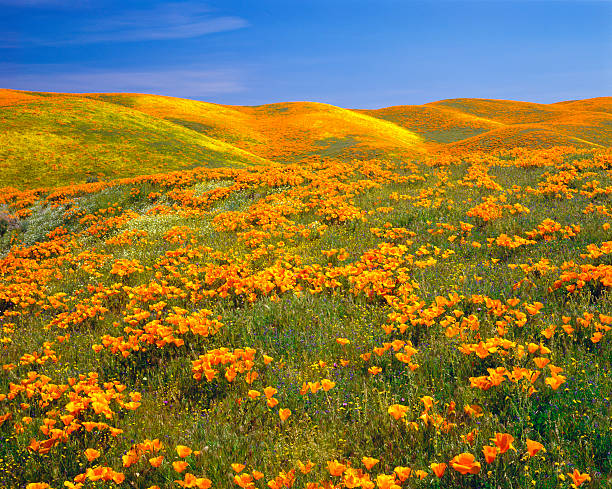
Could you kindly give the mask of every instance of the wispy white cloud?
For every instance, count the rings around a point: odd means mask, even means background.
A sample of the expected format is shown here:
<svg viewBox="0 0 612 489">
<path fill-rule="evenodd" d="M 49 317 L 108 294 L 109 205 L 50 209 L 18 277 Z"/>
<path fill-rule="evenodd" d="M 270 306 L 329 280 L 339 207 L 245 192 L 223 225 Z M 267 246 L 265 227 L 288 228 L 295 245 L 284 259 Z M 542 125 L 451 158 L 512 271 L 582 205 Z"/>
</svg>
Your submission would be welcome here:
<svg viewBox="0 0 612 489">
<path fill-rule="evenodd" d="M 242 74 L 239 70 L 194 68 L 158 70 L 114 70 L 70 71 L 67 66 L 41 65 L 31 65 L 26 67 L 0 66 L 0 87 L 33 91 L 66 92 L 120 92 L 145 93 L 192 98 L 204 98 L 245 91 L 245 87 L 242 82 Z"/>
<path fill-rule="evenodd" d="M 21 42 L 38 45 L 58 46 L 76 44 L 88 44 L 104 42 L 129 42 L 195 38 L 209 34 L 239 29 L 248 26 L 248 22 L 241 17 L 219 15 L 202 3 L 191 0 L 190 1 L 168 2 L 157 4 L 148 9 L 127 9 L 117 13 L 106 13 L 102 16 L 83 21 L 75 21 L 72 26 L 66 26 L 58 32 L 41 37 L 32 36 L 28 38 L 21 38 Z M 66 2 L 50 0 L 27 0 L 32 5 L 59 5 Z M 13 0 L 0 0 L 0 4 L 4 2 L 13 2 Z"/>
<path fill-rule="evenodd" d="M 176 2 L 160 4 L 149 10 L 140 10 L 124 11 L 120 15 L 106 17 L 95 22 L 84 25 L 76 39 L 68 42 L 90 43 L 110 41 L 131 41 L 191 38 L 213 33 L 233 30 L 242 28 L 248 25 L 243 18 L 232 16 L 215 16 L 206 6 L 196 2 Z"/>
</svg>

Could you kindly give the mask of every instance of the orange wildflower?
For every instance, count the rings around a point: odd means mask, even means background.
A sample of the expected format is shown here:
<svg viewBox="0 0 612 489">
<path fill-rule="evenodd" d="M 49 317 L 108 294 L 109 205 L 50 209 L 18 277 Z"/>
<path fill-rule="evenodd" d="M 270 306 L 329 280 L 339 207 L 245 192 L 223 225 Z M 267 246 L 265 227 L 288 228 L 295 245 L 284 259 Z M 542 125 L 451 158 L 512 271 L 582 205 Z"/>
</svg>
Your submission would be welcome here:
<svg viewBox="0 0 612 489">
<path fill-rule="evenodd" d="M 512 444 L 514 440 L 513 436 L 509 434 L 505 433 L 495 433 L 495 438 L 489 439 L 496 444 L 495 445 L 499 448 L 499 453 L 501 454 L 505 453 L 508 449 L 512 449 L 516 451 L 516 450 Z"/>
<path fill-rule="evenodd" d="M 450 462 L 450 465 L 457 471 L 464 475 L 469 473 L 472 474 L 478 474 L 481 469 L 481 464 L 475 461 L 474 455 L 467 453 L 461 453 L 453 458 Z"/>
<path fill-rule="evenodd" d="M 87 448 L 84 453 L 86 457 L 90 462 L 96 459 L 100 456 L 100 451 L 91 448 Z"/>
<path fill-rule="evenodd" d="M 172 463 L 174 470 L 179 473 L 183 472 L 187 467 L 188 465 L 188 463 L 184 461 L 176 461 Z"/>
<path fill-rule="evenodd" d="M 176 445 L 176 450 L 179 457 L 183 458 L 187 457 L 192 454 L 192 449 L 186 446 L 182 445 L 178 445 L 177 447 Z"/>
<path fill-rule="evenodd" d="M 591 481 L 591 476 L 587 473 L 580 473 L 577 468 L 572 473 L 568 473 L 568 474 L 571 478 L 573 481 L 573 485 L 574 487 L 578 487 L 584 483 L 584 482 Z"/>
<path fill-rule="evenodd" d="M 282 421 L 285 421 L 291 414 L 291 410 L 287 408 L 283 408 L 279 409 L 279 416 Z"/>
<path fill-rule="evenodd" d="M 377 487 L 380 489 L 395 489 L 399 487 L 395 482 L 395 474 L 389 475 L 383 474 L 379 474 L 376 479 Z"/>
<path fill-rule="evenodd" d="M 483 452 L 485 456 L 485 461 L 490 464 L 494 461 L 497 455 L 497 451 L 498 451 L 497 447 L 487 445 L 483 447 Z"/>
<path fill-rule="evenodd" d="M 309 460 L 308 462 L 304 463 L 302 461 L 298 460 L 298 467 L 300 471 L 304 474 L 308 474 L 312 469 L 314 467 L 314 463 L 313 463 Z"/>
<path fill-rule="evenodd" d="M 362 461 L 365 467 L 369 470 L 375 465 L 379 463 L 379 459 L 374 458 L 366 456 L 362 457 Z"/>
<path fill-rule="evenodd" d="M 434 473 L 438 478 L 441 478 L 445 472 L 447 465 L 446 463 L 431 463 L 430 466 Z"/>
<path fill-rule="evenodd" d="M 539 451 L 544 449 L 545 450 L 543 445 L 540 443 L 536 441 L 531 440 L 527 438 L 526 443 L 528 452 L 531 457 L 533 456 Z"/>
<path fill-rule="evenodd" d="M 435 401 L 434 400 L 431 396 L 425 396 L 420 399 L 423 403 L 425 408 L 425 411 L 427 411 L 433 407 Z"/>
<path fill-rule="evenodd" d="M 165 456 L 157 456 L 159 457 L 154 457 L 149 459 L 149 462 L 152 467 L 159 467 L 163 461 L 164 457 Z"/>
<path fill-rule="evenodd" d="M 412 470 L 411 468 L 407 467 L 397 466 L 399 467 L 395 467 L 394 471 L 397 475 L 401 482 L 403 482 L 411 476 Z"/>
<path fill-rule="evenodd" d="M 340 476 L 343 474 L 347 467 L 346 465 L 341 463 L 336 460 L 332 460 L 334 461 L 329 461 L 327 462 L 327 466 L 328 470 L 332 476 Z"/>
<path fill-rule="evenodd" d="M 404 417 L 409 408 L 406 406 L 398 404 L 394 404 L 388 407 L 388 413 L 392 416 L 397 420 Z"/>
<path fill-rule="evenodd" d="M 368 371 L 371 375 L 376 375 L 382 372 L 382 368 L 377 366 L 373 366 L 369 368 Z"/>
</svg>

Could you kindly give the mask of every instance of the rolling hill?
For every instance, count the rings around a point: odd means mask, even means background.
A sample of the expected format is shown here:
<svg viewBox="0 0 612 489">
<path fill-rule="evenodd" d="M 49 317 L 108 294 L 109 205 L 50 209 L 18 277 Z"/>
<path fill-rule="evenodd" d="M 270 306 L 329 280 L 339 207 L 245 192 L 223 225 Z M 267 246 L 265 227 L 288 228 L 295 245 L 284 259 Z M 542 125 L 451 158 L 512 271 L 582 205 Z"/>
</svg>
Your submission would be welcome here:
<svg viewBox="0 0 612 489">
<path fill-rule="evenodd" d="M 2 171 L 0 186 L 11 185 L 17 187 L 57 186 L 65 183 L 133 176 L 141 174 L 185 169 L 204 165 L 211 166 L 218 165 L 239 166 L 269 163 L 264 159 L 225 142 L 163 119 L 149 116 L 139 111 L 108 102 L 70 95 L 50 94 L 23 94 L 2 90 L 0 94 L 0 167 Z"/>
<path fill-rule="evenodd" d="M 171 97 L 137 94 L 65 94 L 30 92 L 2 89 L 0 93 L 0 169 L 0 185 L 20 188 L 53 187 L 69 183 L 125 177 L 205 166 L 245 166 L 293 162 L 330 157 L 346 160 L 353 158 L 413 158 L 427 153 L 495 150 L 518 146 L 537 148 L 556 146 L 596 147 L 609 146 L 612 139 L 612 97 L 547 104 L 479 99 L 449 99 L 422 105 L 397 106 L 375 110 L 351 110 L 320 103 L 295 102 L 253 106 L 227 106 Z"/>
<path fill-rule="evenodd" d="M 389 120 L 418 134 L 424 138 L 430 150 L 440 150 L 458 152 L 468 150 L 492 150 L 518 146 L 541 148 L 559 145 L 584 147 L 609 146 L 612 139 L 612 97 L 602 97 L 593 99 L 546 104 L 484 99 L 449 99 L 418 106 L 399 106 L 370 111 L 361 111 L 367 114 Z"/>
</svg>

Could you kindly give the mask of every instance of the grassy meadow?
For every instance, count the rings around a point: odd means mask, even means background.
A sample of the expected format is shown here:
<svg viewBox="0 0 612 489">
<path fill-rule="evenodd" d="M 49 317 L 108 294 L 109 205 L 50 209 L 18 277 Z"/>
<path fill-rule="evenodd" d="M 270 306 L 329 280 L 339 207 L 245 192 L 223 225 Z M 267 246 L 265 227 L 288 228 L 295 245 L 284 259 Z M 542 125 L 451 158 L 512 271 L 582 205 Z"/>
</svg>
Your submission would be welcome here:
<svg viewBox="0 0 612 489">
<path fill-rule="evenodd" d="M 612 486 L 612 231 L 612 153 L 602 124 L 596 141 L 559 146 L 542 139 L 518 149 L 498 135 L 501 124 L 548 124 L 558 136 L 571 108 L 579 126 L 590 110 L 604 120 L 606 100 L 551 108 L 539 120 L 530 108 L 495 122 L 490 114 L 504 111 L 487 103 L 459 114 L 459 102 L 426 106 L 434 121 L 419 128 L 406 122 L 422 110 L 387 108 L 380 115 L 311 104 L 326 114 L 306 117 L 298 108 L 222 108 L 216 127 L 202 119 L 214 117 L 184 102 L 180 114 L 147 96 L 118 104 L 112 96 L 73 100 L 72 115 L 95 106 L 98 131 L 128 131 L 122 121 L 107 126 L 108 117 L 142 118 L 142 128 L 125 137 L 123 153 L 113 146 L 116 135 L 102 143 L 115 155 L 124 154 L 127 171 L 111 162 L 87 182 L 96 163 L 77 171 L 83 151 L 99 152 L 90 142 L 102 135 L 73 125 L 58 130 L 50 108 L 29 122 L 24 106 L 43 103 L 44 96 L 18 92 L 20 99 L 0 106 L 16 137 L 3 147 L 13 173 L 0 196 L 0 487 L 15 488 L 332 488 L 604 488 Z M 57 164 L 68 176 L 59 178 L 25 142 L 32 126 L 76 144 Z M 437 122 L 443 110 L 452 111 L 465 125 Z M 196 168 L 198 155 L 214 142 L 218 151 Z M 170 139 L 183 149 L 169 151 L 161 160 L 159 144 Z M 228 132 L 241 113 L 244 138 Z M 294 129 L 278 136 L 283 116 Z M 18 169 L 29 160 L 31 175 Z M 274 112 L 274 124 L 260 113 Z M 351 128 L 340 132 L 343 116 Z M 482 147 L 471 148 L 494 132 Z"/>
</svg>

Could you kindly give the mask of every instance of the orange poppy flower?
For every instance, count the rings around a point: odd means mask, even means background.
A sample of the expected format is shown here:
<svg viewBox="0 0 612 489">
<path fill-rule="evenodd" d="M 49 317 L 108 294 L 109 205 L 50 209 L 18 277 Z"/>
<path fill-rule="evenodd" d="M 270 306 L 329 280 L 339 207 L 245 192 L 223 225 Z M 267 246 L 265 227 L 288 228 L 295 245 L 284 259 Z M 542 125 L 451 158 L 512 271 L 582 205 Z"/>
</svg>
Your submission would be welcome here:
<svg viewBox="0 0 612 489">
<path fill-rule="evenodd" d="M 174 470 L 179 473 L 183 472 L 187 467 L 188 466 L 187 462 L 183 461 L 176 461 L 172 463 Z"/>
<path fill-rule="evenodd" d="M 233 463 L 232 462 L 231 467 L 235 472 L 239 473 L 243 471 L 246 466 L 243 464 L 237 463 Z"/>
<path fill-rule="evenodd" d="M 96 459 L 100 456 L 100 451 L 91 448 L 87 448 L 84 453 L 86 457 L 90 462 Z"/>
<path fill-rule="evenodd" d="M 314 467 L 314 463 L 313 463 L 309 460 L 308 462 L 304 463 L 302 461 L 298 460 L 298 467 L 300 471 L 304 474 L 308 474 L 312 469 Z"/>
<path fill-rule="evenodd" d="M 394 489 L 398 487 L 395 483 L 395 474 L 389 475 L 383 474 L 379 474 L 376 479 L 377 487 L 380 489 Z"/>
<path fill-rule="evenodd" d="M 160 456 L 152 458 L 151 459 L 150 457 L 149 462 L 151 466 L 156 468 L 160 466 L 163 461 L 164 457 L 165 456 Z"/>
<path fill-rule="evenodd" d="M 326 392 L 333 388 L 336 384 L 336 383 L 328 379 L 324 379 L 321 381 L 321 385 L 324 391 Z"/>
<path fill-rule="evenodd" d="M 361 459 L 365 467 L 369 470 L 375 465 L 379 463 L 379 459 L 374 458 L 365 456 Z"/>
<path fill-rule="evenodd" d="M 498 451 L 497 447 L 487 445 L 483 447 L 483 452 L 485 456 L 485 461 L 490 464 L 494 461 L 497 455 L 497 451 Z"/>
<path fill-rule="evenodd" d="M 499 453 L 501 454 L 505 453 L 508 449 L 512 449 L 516 451 L 516 450 L 512 444 L 514 440 L 513 436 L 509 434 L 505 433 L 495 433 L 495 438 L 489 439 L 496 444 L 495 445 L 499 448 Z"/>
<path fill-rule="evenodd" d="M 197 478 L 196 481 L 196 485 L 197 489 L 210 489 L 212 485 L 212 481 L 210 479 L 204 478 Z"/>
<path fill-rule="evenodd" d="M 433 407 L 435 401 L 434 400 L 431 396 L 425 396 L 420 399 L 423 403 L 424 405 L 425 411 L 427 411 Z"/>
<path fill-rule="evenodd" d="M 257 379 L 258 375 L 258 373 L 254 371 L 249 371 L 246 376 L 245 378 L 246 382 L 250 385 L 251 384 Z"/>
<path fill-rule="evenodd" d="M 388 407 L 388 413 L 392 416 L 397 420 L 405 416 L 406 412 L 407 412 L 409 407 L 398 404 L 394 404 Z"/>
<path fill-rule="evenodd" d="M 269 386 L 265 388 L 264 389 L 264 393 L 267 399 L 268 398 L 269 399 L 273 397 L 278 391 L 276 388 Z"/>
<path fill-rule="evenodd" d="M 179 446 L 176 446 L 176 450 L 179 456 L 179 457 L 183 458 L 187 457 L 192 454 L 192 449 L 186 446 L 181 445 L 177 445 Z"/>
<path fill-rule="evenodd" d="M 574 483 L 575 487 L 578 487 L 584 483 L 584 482 L 591 481 L 591 476 L 587 473 L 581 473 L 576 469 L 574 469 L 573 473 L 568 473 L 568 474 L 572 479 Z"/>
<path fill-rule="evenodd" d="M 465 435 L 461 435 L 462 440 L 470 445 L 474 444 L 475 435 L 479 432 L 477 431 L 479 430 L 475 429 Z"/>
<path fill-rule="evenodd" d="M 527 438 L 526 443 L 528 452 L 531 457 L 535 455 L 538 451 L 543 450 L 545 450 L 543 445 L 540 443 L 536 441 L 531 440 Z"/>
<path fill-rule="evenodd" d="M 397 475 L 401 482 L 402 482 L 409 478 L 412 472 L 412 468 L 399 466 L 395 467 L 394 471 Z"/>
<path fill-rule="evenodd" d="M 450 461 L 450 465 L 457 471 L 464 475 L 469 473 L 472 474 L 478 474 L 481 469 L 481 464 L 475 461 L 474 455 L 467 453 L 463 453 L 456 456 Z"/>
<path fill-rule="evenodd" d="M 285 421 L 291 414 L 291 410 L 287 408 L 283 408 L 279 409 L 279 416 L 282 421 Z"/>
<path fill-rule="evenodd" d="M 327 466 L 328 470 L 332 476 L 340 476 L 343 474 L 347 467 L 346 465 L 341 463 L 336 460 L 332 460 L 334 461 L 329 461 L 327 462 Z"/>
<path fill-rule="evenodd" d="M 431 463 L 430 466 L 434 473 L 438 478 L 441 478 L 445 472 L 447 465 L 446 463 Z"/>
</svg>

